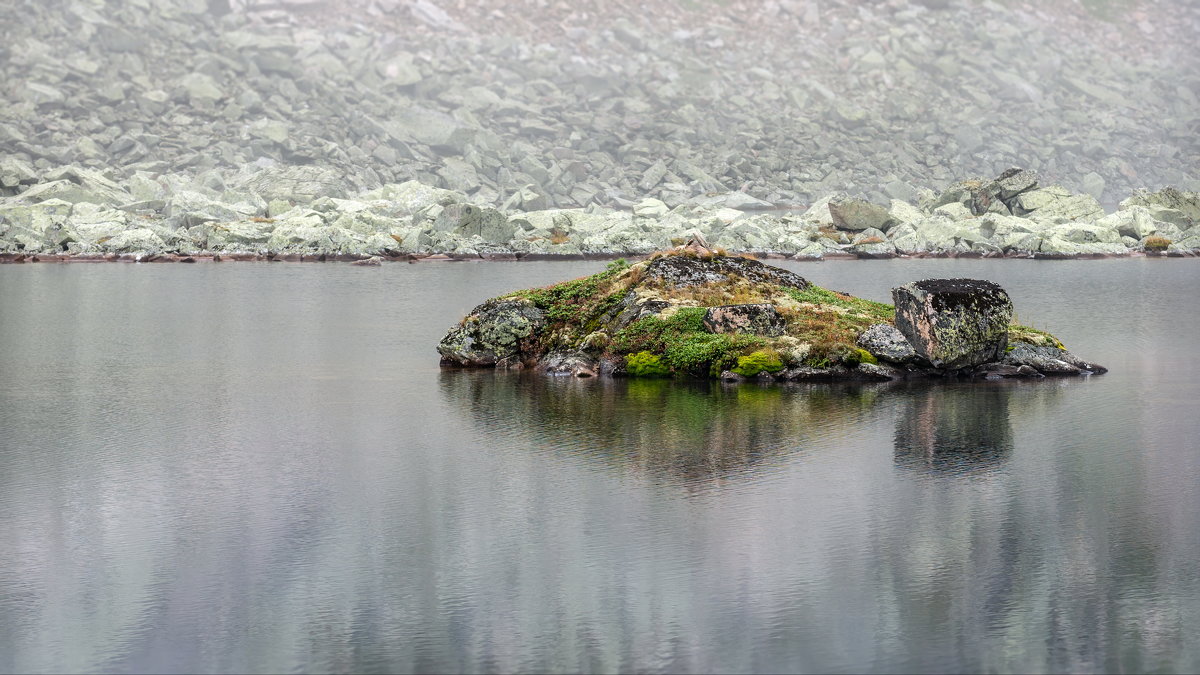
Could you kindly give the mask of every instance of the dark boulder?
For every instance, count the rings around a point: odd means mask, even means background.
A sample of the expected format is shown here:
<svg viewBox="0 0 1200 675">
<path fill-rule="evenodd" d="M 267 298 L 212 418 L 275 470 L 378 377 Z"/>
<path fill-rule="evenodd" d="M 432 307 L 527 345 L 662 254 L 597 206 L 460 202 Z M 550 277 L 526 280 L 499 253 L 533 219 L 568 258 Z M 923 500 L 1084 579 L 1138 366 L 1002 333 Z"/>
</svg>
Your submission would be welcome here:
<svg viewBox="0 0 1200 675">
<path fill-rule="evenodd" d="M 726 256 L 712 256 L 664 255 L 651 261 L 643 273 L 643 280 L 661 285 L 665 288 L 677 290 L 730 281 L 744 280 L 748 282 L 768 284 L 803 290 L 809 286 L 809 282 L 799 275 L 752 259 Z"/>
<path fill-rule="evenodd" d="M 442 339 L 437 348 L 445 363 L 452 365 L 473 366 L 494 366 L 500 361 L 510 361 L 521 357 L 521 342 L 540 331 L 546 324 L 543 312 L 530 301 L 523 298 L 501 298 L 489 301 L 477 307 Z"/>
<path fill-rule="evenodd" d="M 787 323 L 772 304 L 744 304 L 710 307 L 705 314 L 703 324 L 706 330 L 713 333 L 742 333 L 775 337 L 783 334 Z"/>
<path fill-rule="evenodd" d="M 1009 325 L 1013 309 L 1009 295 L 997 284 L 987 281 L 967 279 L 931 279 L 907 284 L 892 290 L 896 314 L 896 326 L 920 356 L 937 368 L 947 370 L 966 368 L 1000 360 L 1005 353 Z"/>
</svg>

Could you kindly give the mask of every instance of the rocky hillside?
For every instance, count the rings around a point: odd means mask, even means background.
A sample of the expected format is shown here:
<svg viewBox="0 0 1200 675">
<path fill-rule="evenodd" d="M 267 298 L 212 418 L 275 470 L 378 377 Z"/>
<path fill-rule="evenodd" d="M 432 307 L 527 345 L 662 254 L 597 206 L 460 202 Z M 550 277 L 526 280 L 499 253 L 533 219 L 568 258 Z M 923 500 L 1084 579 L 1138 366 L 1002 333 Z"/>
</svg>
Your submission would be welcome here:
<svg viewBox="0 0 1200 675">
<path fill-rule="evenodd" d="M 1013 164 L 1039 170 L 1045 179 L 1113 206 L 1136 188 L 1167 185 L 1196 190 L 1200 160 L 1200 7 L 1190 2 L 1139 2 L 1112 16 L 1093 16 L 1065 2 L 1031 3 L 964 0 L 657 0 L 653 1 L 451 0 L 155 0 L 15 0 L 0 4 L 0 189 L 11 194 L 70 164 L 97 170 L 122 183 L 134 177 L 201 184 L 219 195 L 247 167 L 306 165 L 320 168 L 339 196 L 410 180 L 465 193 L 474 203 L 528 211 L 558 206 L 629 206 L 649 196 L 672 206 L 708 193 L 738 191 L 773 204 L 806 205 L 833 191 L 859 192 L 881 204 L 892 198 L 912 201 L 922 185 L 941 189 L 959 176 L 994 175 Z"/>
</svg>

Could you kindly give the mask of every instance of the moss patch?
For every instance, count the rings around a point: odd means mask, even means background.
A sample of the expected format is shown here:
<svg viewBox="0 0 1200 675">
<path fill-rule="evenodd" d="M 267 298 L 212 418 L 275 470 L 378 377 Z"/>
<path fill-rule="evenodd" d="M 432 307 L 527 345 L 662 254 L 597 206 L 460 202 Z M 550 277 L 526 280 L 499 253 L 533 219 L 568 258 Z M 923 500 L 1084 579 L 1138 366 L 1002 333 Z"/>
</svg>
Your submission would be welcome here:
<svg viewBox="0 0 1200 675">
<path fill-rule="evenodd" d="M 762 372 L 774 373 L 783 369 L 783 363 L 776 352 L 765 350 L 758 350 L 750 354 L 738 358 L 737 366 L 732 368 L 732 372 L 747 377 L 753 377 Z"/>
<path fill-rule="evenodd" d="M 1008 339 L 1010 343 L 1023 342 L 1037 346 L 1054 347 L 1061 349 L 1065 349 L 1061 341 L 1050 333 L 1034 328 L 1015 324 L 1011 324 L 1008 330 Z"/>
<path fill-rule="evenodd" d="M 646 351 L 625 356 L 627 373 L 636 377 L 665 377 L 671 374 L 670 369 L 663 363 L 661 357 Z"/>
</svg>

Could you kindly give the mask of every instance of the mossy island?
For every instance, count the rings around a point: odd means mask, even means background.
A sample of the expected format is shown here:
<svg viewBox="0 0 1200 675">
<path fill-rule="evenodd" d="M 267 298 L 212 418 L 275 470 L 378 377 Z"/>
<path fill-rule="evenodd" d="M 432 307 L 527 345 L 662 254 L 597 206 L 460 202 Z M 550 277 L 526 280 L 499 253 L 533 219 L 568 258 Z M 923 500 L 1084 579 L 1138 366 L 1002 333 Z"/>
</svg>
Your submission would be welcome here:
<svg viewBox="0 0 1200 675">
<path fill-rule="evenodd" d="M 618 259 L 598 274 L 541 288 L 521 290 L 484 302 L 450 330 L 437 347 L 444 367 L 531 369 L 553 375 L 660 377 L 771 381 L 881 381 L 923 378 L 999 378 L 1099 374 L 1106 369 L 1075 357 L 1050 333 L 1012 323 L 1012 305 L 1006 292 L 991 282 L 966 279 L 922 280 L 893 289 L 894 306 L 819 287 L 799 275 L 749 257 L 733 256 L 695 241 L 635 263 Z"/>
</svg>

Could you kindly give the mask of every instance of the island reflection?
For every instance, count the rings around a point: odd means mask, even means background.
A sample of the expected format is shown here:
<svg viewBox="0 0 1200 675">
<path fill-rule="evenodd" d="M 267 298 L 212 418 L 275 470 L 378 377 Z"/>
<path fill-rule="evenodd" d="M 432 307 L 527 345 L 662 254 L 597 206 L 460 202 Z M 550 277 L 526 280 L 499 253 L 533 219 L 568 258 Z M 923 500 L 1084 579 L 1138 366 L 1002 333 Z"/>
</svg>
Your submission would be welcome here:
<svg viewBox="0 0 1200 675">
<path fill-rule="evenodd" d="M 488 432 L 521 436 L 521 440 L 546 451 L 580 453 L 659 479 L 685 483 L 733 477 L 755 471 L 802 450 L 815 438 L 837 432 L 830 427 L 854 426 L 870 420 L 881 391 L 879 386 L 827 385 L 790 386 L 637 379 L 584 379 L 486 371 L 449 371 L 442 374 L 441 387 L 445 399 L 463 408 L 473 421 Z"/>
<path fill-rule="evenodd" d="M 979 474 L 1001 468 L 1011 455 L 1015 444 L 1012 417 L 1027 407 L 1055 406 L 1067 382 L 1060 380 L 1033 382 L 918 382 L 906 384 L 788 385 L 733 384 L 645 379 L 581 379 L 491 371 L 445 371 L 439 378 L 443 398 L 460 408 L 480 429 L 514 438 L 539 450 L 586 456 L 660 480 L 692 484 L 754 474 L 812 446 L 818 440 L 846 435 L 851 430 L 894 413 L 894 462 L 899 469 L 937 475 Z"/>
</svg>

